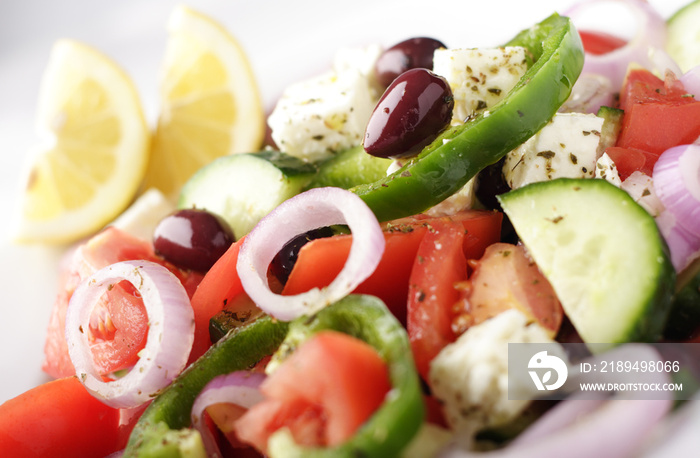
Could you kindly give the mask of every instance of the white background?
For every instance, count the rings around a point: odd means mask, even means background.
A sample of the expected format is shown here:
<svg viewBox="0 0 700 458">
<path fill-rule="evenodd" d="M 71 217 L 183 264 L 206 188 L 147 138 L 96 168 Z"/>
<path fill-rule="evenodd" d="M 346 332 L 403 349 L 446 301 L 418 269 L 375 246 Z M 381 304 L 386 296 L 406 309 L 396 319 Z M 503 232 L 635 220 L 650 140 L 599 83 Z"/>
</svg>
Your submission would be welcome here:
<svg viewBox="0 0 700 458">
<path fill-rule="evenodd" d="M 7 241 L 8 223 L 16 196 L 18 176 L 28 149 L 36 142 L 33 126 L 39 84 L 53 41 L 65 37 L 81 40 L 97 48 L 117 61 L 133 79 L 139 90 L 148 119 L 153 125 L 158 109 L 157 87 L 159 66 L 166 42 L 165 27 L 169 13 L 177 2 L 165 0 L 107 2 L 84 0 L 25 0 L 1 2 L 0 10 L 0 200 L 2 213 L 0 229 L 0 403 L 46 380 L 40 369 L 45 329 L 56 288 L 56 271 L 62 249 L 37 246 L 15 246 Z M 407 37 L 425 35 L 440 39 L 452 47 L 494 46 L 503 43 L 520 30 L 544 18 L 554 11 L 564 12 L 572 0 L 539 0 L 535 2 L 496 0 L 481 2 L 460 0 L 446 1 L 353 0 L 344 2 L 322 1 L 193 1 L 188 5 L 217 19 L 235 35 L 250 55 L 267 107 L 271 107 L 285 84 L 325 70 L 337 46 L 377 43 L 390 45 Z M 676 10 L 685 0 L 650 1 L 665 16 Z"/>
</svg>

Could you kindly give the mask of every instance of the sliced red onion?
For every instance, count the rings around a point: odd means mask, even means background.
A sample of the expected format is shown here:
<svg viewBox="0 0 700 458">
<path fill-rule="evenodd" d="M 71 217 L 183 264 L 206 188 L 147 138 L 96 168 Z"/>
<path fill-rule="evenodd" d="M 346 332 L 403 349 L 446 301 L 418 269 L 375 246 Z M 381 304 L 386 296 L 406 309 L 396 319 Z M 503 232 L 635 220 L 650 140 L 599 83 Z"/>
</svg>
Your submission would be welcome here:
<svg viewBox="0 0 700 458">
<path fill-rule="evenodd" d="M 685 89 L 687 93 L 694 95 L 696 100 L 700 100 L 700 65 L 699 65 L 692 68 L 683 74 L 679 78 Z"/>
<path fill-rule="evenodd" d="M 209 457 L 222 457 L 221 452 L 211 431 L 204 420 L 204 413 L 207 407 L 215 404 L 224 403 L 234 404 L 247 409 L 265 399 L 259 388 L 266 377 L 264 373 L 244 371 L 237 371 L 232 373 L 219 376 L 211 380 L 198 395 L 193 405 L 191 413 L 192 426 L 199 431 Z"/>
<path fill-rule="evenodd" d="M 653 400 L 643 400 L 644 392 L 630 392 L 625 395 L 635 394 L 640 398 L 623 400 L 613 398 L 609 400 L 584 400 L 581 393 L 559 403 L 505 448 L 489 452 L 463 451 L 451 445 L 441 457 L 462 458 L 505 458 L 582 457 L 603 456 L 607 458 L 619 458 L 631 456 L 639 446 L 641 442 L 664 417 L 672 406 L 672 393 L 664 392 L 663 399 Z M 626 361 L 661 361 L 657 352 L 651 346 L 631 344 L 592 358 L 588 362 L 595 364 L 608 357 Z M 644 382 L 655 383 L 669 383 L 670 377 L 665 372 L 649 373 Z M 616 378 L 610 381 L 619 382 L 620 373 L 609 374 Z"/>
<path fill-rule="evenodd" d="M 674 215 L 677 223 L 692 234 L 700 236 L 700 145 L 681 145 L 669 149 L 661 154 L 654 167 L 652 176 L 656 193 L 666 209 Z"/>
<path fill-rule="evenodd" d="M 67 310 L 65 332 L 69 354 L 79 379 L 91 394 L 106 404 L 116 408 L 128 408 L 137 406 L 149 400 L 172 381 L 185 368 L 194 337 L 194 316 L 187 293 L 178 279 L 166 268 L 150 261 L 124 261 L 103 268 L 81 283 L 72 296 Z M 149 318 L 149 327 L 146 344 L 136 365 L 123 377 L 113 381 L 105 382 L 95 366 L 88 338 L 88 331 L 92 311 L 102 295 L 122 280 L 127 280 L 139 291 Z"/>
<path fill-rule="evenodd" d="M 681 225 L 677 224 L 675 216 L 669 211 L 663 211 L 660 215 L 655 218 L 657 225 L 669 248 L 672 263 L 677 273 L 680 272 L 689 266 L 691 262 L 700 257 L 700 237 L 684 229 Z"/>
<path fill-rule="evenodd" d="M 627 44 L 610 52 L 598 55 L 586 54 L 582 74 L 592 73 L 608 77 L 613 92 L 619 92 L 621 88 L 630 63 L 636 63 L 664 75 L 667 69 L 678 75 L 682 73 L 677 64 L 663 51 L 666 41 L 666 24 L 664 19 L 653 7 L 643 0 L 592 0 L 577 3 L 564 13 L 576 23 L 589 8 L 605 3 L 620 3 L 630 10 L 635 20 L 635 30 L 634 35 Z"/>
<path fill-rule="evenodd" d="M 237 267 L 240 279 L 247 294 L 263 311 L 280 320 L 291 320 L 300 316 L 312 314 L 352 292 L 358 285 L 372 274 L 379 262 L 384 251 L 385 239 L 376 217 L 365 203 L 357 195 L 339 188 L 328 187 L 311 189 L 284 202 L 259 222 L 247 236 L 241 247 Z M 314 288 L 301 294 L 285 296 L 271 292 L 267 278 L 267 273 L 270 262 L 286 243 L 299 235 L 316 228 L 342 224 L 349 226 L 353 236 L 349 256 L 341 272 L 326 288 Z"/>
<path fill-rule="evenodd" d="M 663 204 L 666 210 L 656 217 L 656 221 L 662 235 L 666 241 L 670 251 L 672 264 L 677 272 L 683 271 L 689 264 L 700 256 L 700 144 L 692 144 L 673 147 L 661 154 L 654 167 L 653 174 L 653 182 L 656 193 Z"/>
</svg>

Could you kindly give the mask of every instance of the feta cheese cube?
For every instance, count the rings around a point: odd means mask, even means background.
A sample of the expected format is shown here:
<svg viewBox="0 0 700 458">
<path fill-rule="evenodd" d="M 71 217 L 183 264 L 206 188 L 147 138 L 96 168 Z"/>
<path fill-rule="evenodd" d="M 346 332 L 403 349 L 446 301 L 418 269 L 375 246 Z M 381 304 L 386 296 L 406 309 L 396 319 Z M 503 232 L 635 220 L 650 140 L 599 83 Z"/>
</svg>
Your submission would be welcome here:
<svg viewBox="0 0 700 458">
<path fill-rule="evenodd" d="M 317 162 L 331 157 L 336 153 L 362 143 L 367 122 L 377 102 L 377 91 L 374 86 L 371 68 L 380 51 L 373 47 L 362 51 L 348 51 L 337 55 L 334 69 L 316 77 L 290 85 L 284 92 L 268 119 L 272 138 L 281 151 L 309 162 Z"/>
<path fill-rule="evenodd" d="M 595 173 L 595 178 L 604 179 L 619 188 L 621 184 L 621 180 L 616 166 L 610 157 L 604 152 L 601 157 L 597 160 L 596 164 Z"/>
<path fill-rule="evenodd" d="M 593 178 L 595 174 L 597 158 L 597 148 L 604 119 L 593 114 L 571 113 L 557 113 L 547 125 L 527 141 L 506 155 L 503 170 L 504 176 L 510 187 L 514 189 L 530 183 L 563 177 L 574 178 Z"/>
<path fill-rule="evenodd" d="M 472 208 L 475 200 L 475 178 L 472 178 L 459 190 L 454 194 L 441 202 L 425 211 L 426 214 L 435 217 L 447 216 L 452 215 L 460 211 Z"/>
<path fill-rule="evenodd" d="M 639 204 L 650 214 L 655 217 L 659 216 L 665 209 L 663 204 L 657 195 L 653 183 L 653 178 L 639 171 L 635 171 L 623 181 L 620 187 L 624 190 Z"/>
<path fill-rule="evenodd" d="M 431 363 L 429 378 L 433 394 L 443 403 L 447 422 L 455 432 L 468 437 L 487 427 L 502 425 L 516 418 L 530 403 L 526 400 L 508 400 L 508 343 L 553 343 L 546 330 L 538 324 L 530 321 L 522 312 L 516 309 L 510 309 L 469 329 L 454 342 L 445 347 L 434 359 Z"/>
<path fill-rule="evenodd" d="M 333 70 L 337 73 L 342 73 L 355 70 L 360 72 L 368 81 L 373 91 L 373 96 L 378 99 L 381 95 L 383 91 L 376 80 L 376 76 L 374 72 L 374 67 L 377 60 L 384 50 L 380 45 L 375 44 L 362 48 L 342 48 L 337 51 L 334 57 L 333 64 Z"/>
<path fill-rule="evenodd" d="M 506 96 L 527 70 L 526 49 L 521 47 L 506 47 L 489 49 L 437 49 L 434 54 L 433 71 L 447 80 L 452 90 L 455 101 L 452 124 L 461 124 L 478 112 L 493 106 Z"/>
</svg>

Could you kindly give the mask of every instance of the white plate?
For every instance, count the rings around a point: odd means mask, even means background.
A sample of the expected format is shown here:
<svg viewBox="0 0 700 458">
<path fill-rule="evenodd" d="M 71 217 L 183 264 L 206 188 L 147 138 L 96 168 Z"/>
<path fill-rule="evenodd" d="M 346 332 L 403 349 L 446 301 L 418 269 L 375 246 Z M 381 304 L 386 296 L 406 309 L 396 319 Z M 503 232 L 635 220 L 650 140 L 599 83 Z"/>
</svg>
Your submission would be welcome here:
<svg viewBox="0 0 700 458">
<path fill-rule="evenodd" d="M 22 2 L 4 2 L 0 10 L 0 195 L 5 222 L 0 228 L 0 292 L 0 366 L 4 374 L 0 382 L 0 403 L 48 379 L 41 371 L 44 334 L 56 289 L 56 276 L 61 250 L 37 246 L 14 246 L 7 241 L 7 219 L 16 197 L 17 177 L 26 152 L 35 141 L 33 125 L 39 82 L 53 42 L 63 36 L 82 40 L 98 48 L 121 64 L 138 86 L 148 118 L 153 123 L 158 109 L 157 86 L 159 66 L 166 40 L 165 26 L 169 13 L 177 2 L 169 0 L 107 2 L 26 0 Z M 512 0 L 491 0 L 484 2 L 457 0 L 434 2 L 411 0 L 356 0 L 339 3 L 319 0 L 273 1 L 190 1 L 190 6 L 216 18 L 236 36 L 248 52 L 263 93 L 267 107 L 271 107 L 286 84 L 322 71 L 328 66 L 335 50 L 342 46 L 355 46 L 377 43 L 388 45 L 412 36 L 433 36 L 453 47 L 496 46 L 556 10 L 564 11 L 574 0 L 539 0 L 535 3 Z M 667 17 L 686 0 L 651 0 L 652 4 Z"/>
</svg>

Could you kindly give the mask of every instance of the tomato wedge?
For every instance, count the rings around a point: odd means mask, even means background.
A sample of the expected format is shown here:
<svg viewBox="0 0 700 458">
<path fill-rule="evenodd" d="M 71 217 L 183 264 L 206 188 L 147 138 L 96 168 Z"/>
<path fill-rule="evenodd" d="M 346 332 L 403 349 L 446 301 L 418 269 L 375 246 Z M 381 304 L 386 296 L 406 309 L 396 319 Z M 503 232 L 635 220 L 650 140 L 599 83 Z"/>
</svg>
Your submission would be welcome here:
<svg viewBox="0 0 700 458">
<path fill-rule="evenodd" d="M 462 332 L 470 326 L 478 324 L 502 312 L 512 308 L 518 309 L 547 330 L 552 338 L 559 332 L 564 316 L 563 309 L 550 283 L 539 270 L 537 266 L 528 256 L 523 246 L 504 243 L 497 243 L 488 247 L 482 258 L 477 261 L 471 261 L 474 271 L 467 283 L 460 285 L 462 296 L 456 309 L 461 313 L 459 321 L 462 328 L 457 331 Z"/>
<path fill-rule="evenodd" d="M 418 248 L 411 272 L 407 308 L 408 314 L 407 329 L 417 369 L 424 379 L 428 381 L 429 364 L 442 348 L 455 340 L 456 335 L 452 328 L 454 315 L 453 306 L 460 300 L 460 293 L 455 287 L 458 283 L 467 279 L 467 261 L 462 248 L 464 241 L 464 227 L 458 222 L 445 219 L 431 221 L 431 230 L 427 231 Z"/>
<path fill-rule="evenodd" d="M 405 305 L 407 294 L 407 282 L 418 245 L 426 230 L 411 230 L 404 232 L 385 232 L 385 250 L 383 256 L 373 274 L 355 289 L 354 293 L 374 295 L 382 299 L 392 312 L 401 322 L 405 324 Z M 282 294 L 288 295 L 299 294 L 316 287 L 329 285 L 342 269 L 349 253 L 352 242 L 352 235 L 339 235 L 332 237 L 312 240 L 301 248 L 296 262 L 290 274 Z"/>
<path fill-rule="evenodd" d="M 645 69 L 635 68 L 628 72 L 620 97 L 620 106 L 625 112 L 623 117 L 621 131 L 615 146 L 632 150 L 640 150 L 648 153 L 644 166 L 646 170 L 652 169 L 656 159 L 650 160 L 650 155 L 657 157 L 667 149 L 677 145 L 693 143 L 700 135 L 700 101 L 687 94 L 681 82 L 673 74 L 668 74 L 664 81 Z"/>
<path fill-rule="evenodd" d="M 418 248 L 425 234 L 430 231 L 434 222 L 448 220 L 460 223 L 463 229 L 462 249 L 467 258 L 479 258 L 489 244 L 499 241 L 502 218 L 501 212 L 469 210 L 447 217 L 438 218 L 421 215 L 398 220 L 385 224 L 384 231 L 386 246 L 382 259 L 373 274 L 353 292 L 360 294 L 369 294 L 381 298 L 392 312 L 402 323 L 406 323 L 406 302 L 408 298 L 409 279 Z M 347 258 L 352 241 L 351 236 L 345 235 L 313 240 L 302 247 L 282 294 L 296 294 L 304 292 L 314 287 L 320 288 L 329 284 L 341 270 Z"/>
<path fill-rule="evenodd" d="M 66 270 L 62 275 L 62 283 L 51 313 L 44 350 L 45 356 L 43 370 L 54 378 L 59 378 L 74 375 L 75 371 L 69 357 L 64 331 L 66 310 L 73 292 L 80 282 L 102 268 L 117 262 L 129 260 L 149 260 L 165 266 L 178 277 L 191 297 L 203 276 L 199 273 L 180 270 L 155 254 L 150 243 L 111 226 L 93 237 L 75 251 Z M 126 282 L 122 282 L 104 295 L 92 316 L 89 332 L 93 341 L 92 348 L 93 357 L 100 373 L 107 374 L 129 367 L 137 361 L 139 352 L 145 344 L 148 327 L 148 320 L 143 303 L 133 286 Z"/>
<path fill-rule="evenodd" d="M 233 244 L 227 250 L 207 272 L 192 297 L 192 304 L 195 320 L 195 338 L 189 360 L 190 363 L 200 357 L 211 345 L 211 340 L 209 332 L 209 320 L 228 305 L 233 303 L 233 299 L 240 295 L 244 290 L 236 269 L 240 248 L 245 238 L 241 238 Z"/>
<path fill-rule="evenodd" d="M 360 340 L 337 331 L 321 331 L 305 342 L 261 384 L 261 392 L 266 396 L 265 400 L 249 409 L 235 424 L 236 433 L 242 441 L 253 445 L 262 452 L 266 452 L 268 438 L 281 427 L 288 427 L 297 444 L 304 446 L 336 446 L 350 438 L 381 404 L 391 387 L 386 365 L 374 348 Z"/>
<path fill-rule="evenodd" d="M 101 458 L 124 448 L 127 439 L 120 429 L 120 410 L 105 405 L 88 393 L 75 376 L 55 380 L 38 386 L 0 405 L 0 455 L 8 457 L 68 457 Z"/>
<path fill-rule="evenodd" d="M 620 179 L 624 181 L 630 175 L 636 171 L 642 172 L 648 176 L 651 176 L 653 172 L 653 166 L 658 159 L 658 155 L 637 148 L 613 146 L 605 149 L 605 153 L 612 159 L 617 169 Z"/>
</svg>

